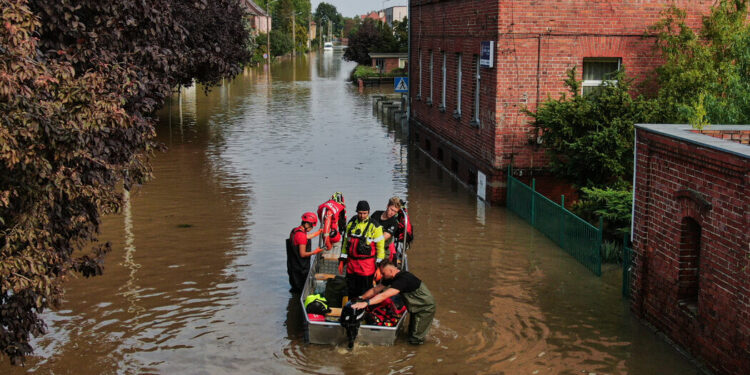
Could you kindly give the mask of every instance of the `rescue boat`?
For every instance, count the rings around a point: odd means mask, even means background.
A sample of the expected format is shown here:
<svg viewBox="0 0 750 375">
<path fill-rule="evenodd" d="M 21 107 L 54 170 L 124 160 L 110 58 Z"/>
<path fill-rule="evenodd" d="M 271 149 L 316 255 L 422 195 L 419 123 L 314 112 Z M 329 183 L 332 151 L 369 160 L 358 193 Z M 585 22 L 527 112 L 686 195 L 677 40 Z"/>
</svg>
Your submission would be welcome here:
<svg viewBox="0 0 750 375">
<path fill-rule="evenodd" d="M 346 276 L 338 273 L 338 261 L 341 250 L 341 241 L 330 250 L 315 255 L 312 261 L 306 282 L 300 297 L 301 309 L 305 311 L 305 299 L 310 295 L 324 288 L 325 283 L 336 276 Z M 339 345 L 348 343 L 346 331 L 340 324 L 335 313 L 326 315 L 325 321 L 311 321 L 307 314 L 303 314 L 305 321 L 305 339 L 307 343 L 329 345 Z M 405 312 L 394 326 L 367 325 L 363 319 L 355 342 L 368 345 L 380 345 L 389 346 L 394 344 L 400 330 L 405 329 L 404 323 L 409 312 Z M 401 248 L 398 265 L 403 270 L 408 270 L 407 253 L 408 245 L 405 235 Z M 405 220 L 410 220 L 406 214 Z M 321 228 L 323 224 L 321 220 Z"/>
</svg>

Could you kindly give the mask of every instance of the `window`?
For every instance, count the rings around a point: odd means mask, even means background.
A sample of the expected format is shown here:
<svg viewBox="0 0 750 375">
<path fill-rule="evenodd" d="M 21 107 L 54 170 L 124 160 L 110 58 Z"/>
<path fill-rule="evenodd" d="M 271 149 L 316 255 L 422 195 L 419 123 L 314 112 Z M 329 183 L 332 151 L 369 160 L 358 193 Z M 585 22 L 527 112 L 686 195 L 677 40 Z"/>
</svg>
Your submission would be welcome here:
<svg viewBox="0 0 750 375">
<path fill-rule="evenodd" d="M 419 80 L 418 90 L 417 99 L 421 101 L 422 95 L 422 82 L 423 84 L 422 75 L 422 58 L 421 49 L 418 49 L 419 70 L 418 72 Z"/>
<path fill-rule="evenodd" d="M 478 55 L 473 55 L 473 65 L 475 68 L 475 76 L 474 99 L 474 105 L 473 116 L 471 124 L 476 126 L 480 126 L 479 112 L 480 114 L 480 94 L 479 96 L 480 88 L 480 65 L 478 59 Z"/>
<path fill-rule="evenodd" d="M 621 58 L 584 58 L 583 63 L 583 73 L 582 94 L 585 95 L 594 92 L 608 80 L 611 74 L 617 72 L 620 68 L 621 62 Z"/>
<path fill-rule="evenodd" d="M 384 73 L 385 66 L 385 62 L 383 58 L 376 58 L 376 67 L 379 73 Z"/>
<path fill-rule="evenodd" d="M 400 69 L 404 69 L 408 60 L 407 58 L 400 58 L 399 57 L 398 66 Z"/>
<path fill-rule="evenodd" d="M 433 103 L 433 92 L 434 62 L 434 55 L 432 50 L 430 50 L 429 53 L 429 87 L 429 96 L 427 100 L 427 104 L 430 105 Z"/>
<path fill-rule="evenodd" d="M 689 217 L 684 217 L 681 223 L 681 239 L 679 245 L 679 255 L 678 298 L 682 306 L 694 316 L 697 316 L 698 310 L 698 304 L 700 268 L 701 227 L 695 220 Z"/>
<path fill-rule="evenodd" d="M 460 118 L 461 114 L 461 110 L 462 78 L 462 53 L 456 54 L 457 64 L 457 94 L 456 109 L 454 113 L 454 117 Z"/>
<path fill-rule="evenodd" d="M 446 54 L 443 50 L 442 55 L 442 79 L 441 102 L 440 109 L 443 113 L 445 111 L 446 103 Z"/>
</svg>

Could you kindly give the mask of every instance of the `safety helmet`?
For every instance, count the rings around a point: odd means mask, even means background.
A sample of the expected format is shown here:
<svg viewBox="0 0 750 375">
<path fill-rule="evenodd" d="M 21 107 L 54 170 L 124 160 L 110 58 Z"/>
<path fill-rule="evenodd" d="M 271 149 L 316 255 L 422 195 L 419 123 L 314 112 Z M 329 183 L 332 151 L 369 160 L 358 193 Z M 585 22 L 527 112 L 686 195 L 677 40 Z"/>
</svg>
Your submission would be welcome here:
<svg viewBox="0 0 750 375">
<path fill-rule="evenodd" d="M 307 212 L 302 215 L 302 221 L 311 223 L 312 226 L 316 226 L 318 221 L 316 216 L 314 213 L 310 212 Z"/>
<path fill-rule="evenodd" d="M 344 198 L 343 193 L 339 192 L 335 192 L 331 197 L 331 199 L 338 203 L 343 204 L 344 204 Z"/>
</svg>

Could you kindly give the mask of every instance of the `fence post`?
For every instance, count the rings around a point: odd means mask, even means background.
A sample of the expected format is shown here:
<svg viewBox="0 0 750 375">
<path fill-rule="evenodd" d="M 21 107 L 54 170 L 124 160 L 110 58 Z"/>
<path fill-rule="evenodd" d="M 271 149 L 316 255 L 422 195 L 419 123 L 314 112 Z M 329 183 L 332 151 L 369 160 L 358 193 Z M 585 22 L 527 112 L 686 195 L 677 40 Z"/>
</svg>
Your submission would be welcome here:
<svg viewBox="0 0 750 375">
<path fill-rule="evenodd" d="M 623 259 L 622 282 L 622 293 L 624 297 L 629 298 L 630 296 L 630 271 L 629 273 L 631 258 L 631 250 L 628 246 L 628 240 L 629 234 L 625 233 L 623 236 L 623 241 L 622 245 L 623 253 Z"/>
<path fill-rule="evenodd" d="M 531 205 L 531 222 L 532 226 L 536 227 L 535 223 L 536 219 L 535 204 L 535 198 L 536 194 L 535 185 L 535 179 L 532 179 L 532 184 Z"/>
<path fill-rule="evenodd" d="M 511 196 L 511 186 L 512 180 L 511 182 L 512 174 L 512 169 L 511 164 L 508 164 L 507 172 L 506 187 L 506 206 L 510 208 Z"/>
<path fill-rule="evenodd" d="M 561 248 L 566 249 L 565 238 L 565 223 L 566 219 L 565 208 L 565 196 L 561 194 L 561 201 L 560 228 L 559 241 Z"/>
<path fill-rule="evenodd" d="M 597 253 L 598 263 L 597 267 L 598 269 L 597 275 L 601 277 L 601 265 L 602 261 L 601 252 L 603 237 L 603 218 L 604 217 L 600 216 L 599 221 L 599 225 L 597 239 L 598 246 L 597 247 Z"/>
</svg>

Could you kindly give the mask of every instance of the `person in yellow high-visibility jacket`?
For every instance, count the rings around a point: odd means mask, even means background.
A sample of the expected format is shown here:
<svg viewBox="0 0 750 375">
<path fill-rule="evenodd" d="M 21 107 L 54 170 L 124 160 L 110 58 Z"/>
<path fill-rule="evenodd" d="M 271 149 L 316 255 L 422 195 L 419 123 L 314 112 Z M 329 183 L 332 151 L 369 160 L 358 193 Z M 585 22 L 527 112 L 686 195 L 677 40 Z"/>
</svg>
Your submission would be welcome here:
<svg viewBox="0 0 750 375">
<path fill-rule="evenodd" d="M 353 301 L 372 287 L 375 275 L 378 270 L 376 264 L 381 262 L 385 257 L 385 241 L 383 235 L 382 227 L 371 221 L 369 217 L 370 208 L 367 201 L 359 201 L 356 208 L 357 215 L 348 222 L 342 244 L 341 256 L 339 260 L 339 273 L 343 273 L 345 263 L 348 297 Z"/>
</svg>

